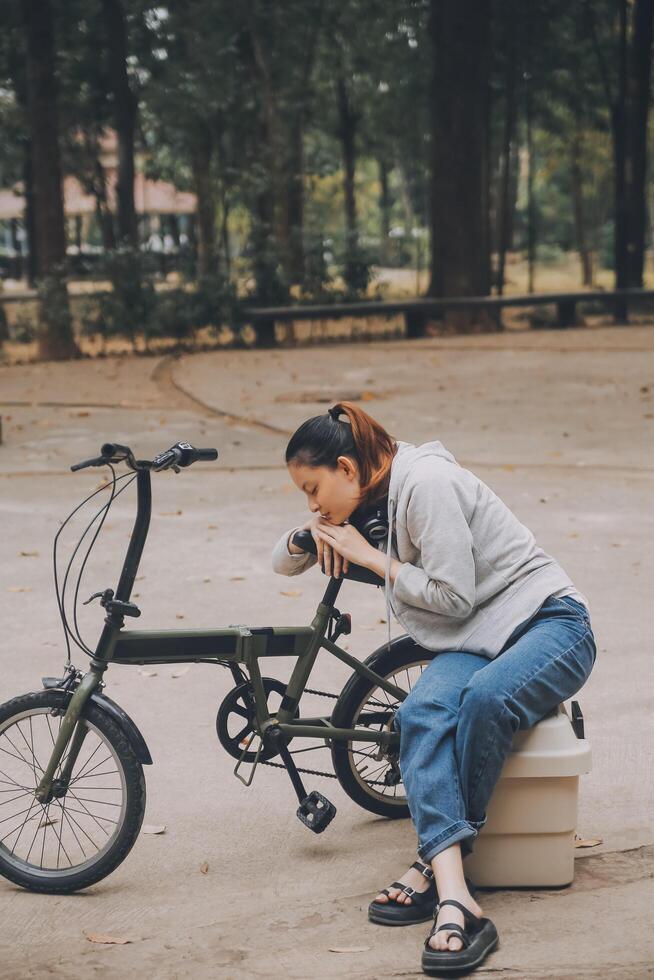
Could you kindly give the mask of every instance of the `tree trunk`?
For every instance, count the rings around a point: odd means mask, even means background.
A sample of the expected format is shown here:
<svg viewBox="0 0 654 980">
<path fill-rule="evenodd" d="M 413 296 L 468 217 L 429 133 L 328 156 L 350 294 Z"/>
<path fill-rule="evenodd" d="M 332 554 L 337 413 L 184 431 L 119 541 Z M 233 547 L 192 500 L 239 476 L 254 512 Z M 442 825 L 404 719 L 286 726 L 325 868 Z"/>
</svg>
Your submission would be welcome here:
<svg viewBox="0 0 654 980">
<path fill-rule="evenodd" d="M 285 229 L 287 243 L 286 268 L 286 278 L 289 284 L 303 284 L 305 271 L 303 234 L 304 227 L 304 113 L 299 110 L 290 127 L 288 159 Z"/>
<path fill-rule="evenodd" d="M 39 340 L 40 356 L 49 359 L 63 359 L 76 356 L 79 352 L 73 338 L 65 274 L 66 247 L 63 199 L 58 133 L 57 93 L 54 65 L 54 47 L 51 9 L 49 0 L 25 0 L 23 12 L 26 35 L 27 100 L 31 141 L 31 153 L 34 199 L 34 218 L 38 282 L 41 293 L 40 314 L 43 327 Z"/>
<path fill-rule="evenodd" d="M 25 152 L 23 164 L 23 172 L 25 207 L 24 215 L 27 244 L 26 278 L 29 288 L 35 288 L 38 272 L 38 263 L 37 254 L 38 250 L 34 203 L 34 185 L 32 161 L 32 142 L 29 138 L 25 143 Z"/>
<path fill-rule="evenodd" d="M 498 210 L 498 261 L 496 283 L 498 296 L 503 294 L 505 277 L 506 255 L 510 247 L 512 235 L 512 210 L 511 181 L 515 151 L 515 135 L 517 112 L 516 85 L 518 67 L 515 39 L 515 8 L 512 3 L 509 27 L 509 40 L 507 50 L 507 69 L 505 79 L 506 102 L 503 133 L 502 164 Z"/>
<path fill-rule="evenodd" d="M 99 155 L 99 147 L 94 154 L 92 188 L 96 203 L 96 213 L 99 223 L 105 252 L 116 248 L 116 240 L 113 215 L 108 204 L 105 173 Z"/>
<path fill-rule="evenodd" d="M 533 186 L 534 178 L 534 152 L 531 86 L 531 76 L 526 72 L 525 79 L 525 86 L 526 140 L 527 146 L 527 251 L 528 273 L 527 291 L 531 294 L 535 289 L 536 232 L 536 210 Z"/>
<path fill-rule="evenodd" d="M 629 284 L 629 265 L 627 247 L 628 208 L 626 190 L 626 162 L 627 158 L 626 145 L 627 123 L 627 64 L 628 40 L 627 0 L 619 0 L 619 49 L 617 94 L 612 113 L 614 164 L 615 223 L 614 232 L 614 245 L 616 288 L 626 288 Z"/>
<path fill-rule="evenodd" d="M 212 138 L 207 129 L 198 134 L 191 148 L 191 158 L 195 192 L 197 197 L 197 269 L 199 277 L 216 272 L 216 204 L 214 186 L 211 173 L 211 165 L 214 147 Z"/>
<path fill-rule="evenodd" d="M 430 0 L 429 32 L 433 51 L 432 92 L 431 231 L 432 246 L 431 277 L 428 294 L 435 297 L 485 295 L 490 292 L 490 244 L 488 240 L 488 121 L 490 54 L 490 0 Z M 471 330 L 476 322 L 484 331 L 496 329 L 493 318 L 462 312 L 446 318 L 459 330 Z"/>
<path fill-rule="evenodd" d="M 581 264 L 583 286 L 591 287 L 593 283 L 593 276 L 592 255 L 588 245 L 587 225 L 583 194 L 582 147 L 582 121 L 579 107 L 575 106 L 574 128 L 570 145 L 571 151 L 571 186 L 576 240 Z"/>
<path fill-rule="evenodd" d="M 355 286 L 357 281 L 356 267 L 358 246 L 358 228 L 356 202 L 355 179 L 356 158 L 355 139 L 358 119 L 351 105 L 344 75 L 339 74 L 337 81 L 337 99 L 339 124 L 338 133 L 341 143 L 344 177 L 343 185 L 344 191 L 346 239 L 345 248 L 345 265 L 344 278 L 351 288 Z"/>
<path fill-rule="evenodd" d="M 221 223 L 220 227 L 221 243 L 225 276 L 227 280 L 231 280 L 231 248 L 229 232 L 229 215 L 230 213 L 229 200 L 224 180 L 221 186 Z"/>
<path fill-rule="evenodd" d="M 128 42 L 126 16 L 120 0 L 102 0 L 103 11 L 107 41 L 109 77 L 114 101 L 114 122 L 118 140 L 117 212 L 118 224 L 118 240 L 138 249 L 138 230 L 134 199 L 134 143 L 137 113 L 137 100 L 130 87 L 127 71 Z"/>
<path fill-rule="evenodd" d="M 390 259 L 390 221 L 391 203 L 389 189 L 389 168 L 386 160 L 382 158 L 378 162 L 380 186 L 379 209 L 380 207 L 380 232 L 381 238 L 380 261 L 383 266 L 387 266 Z"/>
<path fill-rule="evenodd" d="M 636 0 L 633 17 L 633 36 L 628 74 L 628 128 L 627 137 L 628 159 L 625 190 L 627 201 L 626 257 L 628 284 L 632 287 L 642 287 L 645 241 L 646 207 L 645 188 L 647 168 L 647 129 L 651 67 L 652 30 L 654 11 L 654 0 Z"/>
</svg>

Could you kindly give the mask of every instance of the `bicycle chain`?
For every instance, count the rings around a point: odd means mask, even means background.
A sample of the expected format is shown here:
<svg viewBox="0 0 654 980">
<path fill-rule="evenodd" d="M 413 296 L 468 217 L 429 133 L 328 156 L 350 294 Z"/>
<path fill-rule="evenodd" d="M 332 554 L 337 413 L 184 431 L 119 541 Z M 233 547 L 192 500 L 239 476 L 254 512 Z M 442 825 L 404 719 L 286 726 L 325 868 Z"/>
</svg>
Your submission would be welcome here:
<svg viewBox="0 0 654 980">
<path fill-rule="evenodd" d="M 297 771 L 301 773 L 320 776 L 336 779 L 339 778 L 333 773 L 326 772 L 304 768 L 298 766 Z M 338 699 L 339 695 L 329 693 L 306 688 L 304 693 L 325 697 L 325 698 Z M 282 769 L 286 769 L 286 765 L 266 760 L 260 760 L 259 764 Z M 386 785 L 380 780 L 371 781 L 371 785 Z"/>
</svg>

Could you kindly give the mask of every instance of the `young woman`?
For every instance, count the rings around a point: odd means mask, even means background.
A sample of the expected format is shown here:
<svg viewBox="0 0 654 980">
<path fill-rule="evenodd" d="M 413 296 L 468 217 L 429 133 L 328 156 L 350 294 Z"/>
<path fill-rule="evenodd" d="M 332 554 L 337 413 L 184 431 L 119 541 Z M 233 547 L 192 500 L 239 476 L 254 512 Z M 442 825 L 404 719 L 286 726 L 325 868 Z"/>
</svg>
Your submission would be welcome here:
<svg viewBox="0 0 654 980">
<path fill-rule="evenodd" d="M 584 684 L 594 665 L 596 650 L 587 603 L 558 562 L 535 543 L 534 536 L 486 484 L 460 465 L 439 440 L 417 445 L 393 439 L 371 416 L 351 402 L 341 402 L 326 413 L 306 420 L 291 437 L 285 456 L 290 476 L 306 498 L 313 516 L 304 526 L 316 539 L 318 556 L 299 551 L 287 531 L 273 548 L 273 570 L 296 576 L 319 561 L 326 575 L 338 576 L 355 562 L 384 576 L 387 607 L 418 644 L 437 653 L 396 713 L 394 724 L 400 735 L 400 769 L 418 842 L 418 860 L 392 885 L 380 892 L 368 908 L 371 921 L 397 926 L 436 917 L 423 951 L 422 970 L 440 975 L 476 968 L 499 942 L 496 928 L 472 895 L 461 864 L 486 820 L 486 809 L 517 730 L 530 728 L 559 703 L 572 697 Z M 356 509 L 387 499 L 389 531 L 384 553 L 369 543 L 348 520 Z"/>
</svg>

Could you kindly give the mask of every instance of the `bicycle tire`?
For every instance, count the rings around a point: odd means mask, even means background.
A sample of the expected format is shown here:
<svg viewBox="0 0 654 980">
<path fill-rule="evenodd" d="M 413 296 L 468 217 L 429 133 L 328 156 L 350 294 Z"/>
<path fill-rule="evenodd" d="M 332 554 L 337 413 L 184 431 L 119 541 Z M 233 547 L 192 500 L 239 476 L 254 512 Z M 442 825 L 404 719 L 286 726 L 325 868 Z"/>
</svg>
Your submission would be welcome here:
<svg viewBox="0 0 654 980">
<path fill-rule="evenodd" d="M 2 842 L 13 834 L 0 839 L 0 874 L 14 883 L 31 891 L 53 894 L 67 894 L 86 888 L 105 878 L 120 865 L 134 845 L 141 827 L 145 811 L 146 791 L 143 769 L 125 735 L 112 719 L 96 705 L 87 702 L 82 715 L 90 730 L 98 736 L 98 747 L 103 742 L 111 751 L 111 756 L 120 768 L 116 770 L 120 777 L 123 800 L 119 822 L 100 816 L 100 820 L 117 825 L 106 845 L 98 853 L 97 859 L 89 859 L 76 866 L 60 869 L 38 867 L 28 860 L 22 860 L 8 850 Z M 20 696 L 0 705 L 0 742 L 4 733 L 14 730 L 10 721 L 15 718 L 14 727 L 24 718 L 31 721 L 38 715 L 48 715 L 51 709 L 66 709 L 70 696 L 59 690 L 46 690 Z M 49 813 L 48 809 L 46 822 L 41 819 L 36 829 L 44 828 L 43 850 L 46 842 Z M 65 815 L 64 808 L 59 803 L 62 840 Z M 102 827 L 95 815 L 82 803 L 89 815 Z M 68 819 L 69 826 L 80 825 L 76 818 Z M 120 805 L 96 800 L 103 807 Z M 35 817 L 39 815 L 38 807 L 44 805 L 36 803 Z M 35 782 L 40 774 L 34 769 Z"/>
<path fill-rule="evenodd" d="M 392 819 L 400 819 L 411 816 L 405 796 L 387 795 L 366 783 L 356 765 L 355 755 L 357 751 L 351 741 L 332 739 L 332 761 L 335 773 L 341 786 L 349 797 L 365 810 Z M 387 647 L 375 652 L 365 661 L 365 665 L 385 679 L 389 679 L 403 671 L 407 671 L 406 677 L 410 678 L 408 668 L 427 666 L 436 654 L 418 645 L 407 635 L 395 639 L 391 644 L 390 653 Z M 357 722 L 367 701 L 377 688 L 376 684 L 359 674 L 354 673 L 346 684 L 337 701 L 330 721 L 334 727 L 345 728 L 361 727 Z M 395 678 L 393 682 L 400 686 L 399 679 Z M 412 686 L 409 679 L 408 689 Z"/>
</svg>

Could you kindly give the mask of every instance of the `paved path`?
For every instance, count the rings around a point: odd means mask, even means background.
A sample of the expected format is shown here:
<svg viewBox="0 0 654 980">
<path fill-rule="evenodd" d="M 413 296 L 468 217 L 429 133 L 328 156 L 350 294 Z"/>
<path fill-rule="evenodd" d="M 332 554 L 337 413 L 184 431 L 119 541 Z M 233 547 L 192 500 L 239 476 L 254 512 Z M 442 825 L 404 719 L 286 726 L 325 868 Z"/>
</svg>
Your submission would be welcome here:
<svg viewBox="0 0 654 980">
<path fill-rule="evenodd" d="M 270 572 L 270 548 L 282 531 L 305 518 L 306 503 L 289 479 L 282 459 L 287 439 L 297 424 L 343 397 L 358 400 L 395 435 L 415 443 L 437 438 L 499 494 L 561 563 L 590 602 L 599 660 L 579 698 L 593 752 L 593 771 L 581 779 L 578 834 L 603 839 L 602 846 L 578 851 L 574 885 L 559 891 L 482 891 L 481 905 L 499 927 L 501 945 L 476 974 L 524 978 L 653 977 L 654 947 L 650 920 L 654 891 L 652 644 L 647 607 L 653 578 L 654 390 L 654 327 L 640 326 L 318 347 L 270 351 L 227 351 L 176 358 L 131 358 L 0 368 L 0 403 L 4 440 L 0 448 L 1 596 L 0 701 L 39 686 L 40 676 L 59 672 L 64 655 L 51 578 L 51 543 L 60 519 L 99 482 L 97 472 L 69 473 L 70 462 L 96 454 L 106 439 L 131 444 L 143 458 L 181 439 L 220 448 L 218 464 L 156 477 L 151 532 L 137 585 L 143 627 L 209 626 L 235 622 L 293 624 L 310 621 L 325 584 L 316 569 L 292 583 L 302 594 L 284 597 L 290 582 Z M 177 679 L 164 667 L 152 678 L 133 668 L 115 668 L 107 674 L 108 692 L 137 720 L 152 751 L 146 822 L 167 825 L 165 835 L 141 837 L 126 861 L 110 878 L 75 897 L 37 897 L 0 880 L 0 978 L 79 976 L 234 977 L 250 976 L 335 977 L 417 976 L 426 926 L 387 931 L 368 923 L 364 911 L 372 895 L 414 859 L 412 825 L 376 819 L 355 807 L 332 780 L 315 778 L 315 786 L 335 800 L 339 815 L 325 834 L 314 838 L 294 819 L 294 792 L 284 775 L 266 768 L 248 790 L 232 777 L 232 764 L 216 743 L 215 710 L 231 685 L 228 673 L 199 664 Z M 362 658 L 385 641 L 385 604 L 380 590 L 354 583 L 344 586 L 338 604 L 354 614 L 349 649 Z M 130 528 L 131 503 L 118 500 L 85 577 L 84 595 L 113 584 Z M 348 671 L 323 658 L 311 682 L 323 690 L 339 691 Z M 125 936 L 127 946 L 94 946 L 82 930 Z M 83 634 L 92 639 L 99 627 L 98 607 L 87 607 L 81 619 Z M 290 665 L 279 661 L 269 671 L 284 680 Z M 360 952 L 334 953 L 330 947 L 361 947 Z"/>
</svg>

